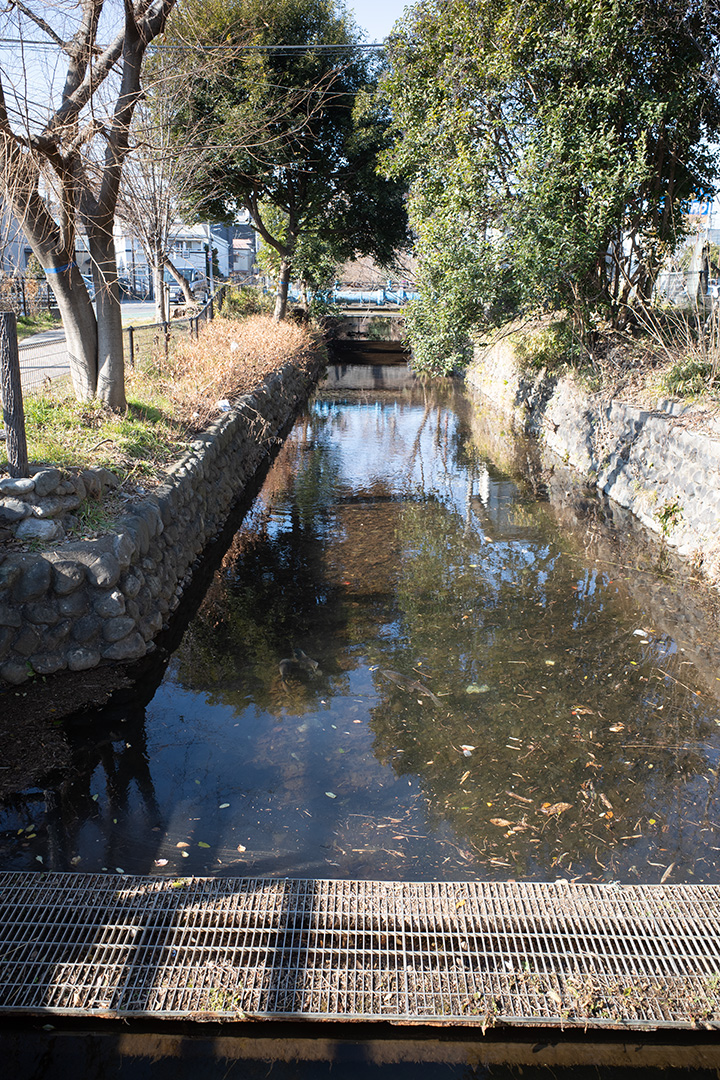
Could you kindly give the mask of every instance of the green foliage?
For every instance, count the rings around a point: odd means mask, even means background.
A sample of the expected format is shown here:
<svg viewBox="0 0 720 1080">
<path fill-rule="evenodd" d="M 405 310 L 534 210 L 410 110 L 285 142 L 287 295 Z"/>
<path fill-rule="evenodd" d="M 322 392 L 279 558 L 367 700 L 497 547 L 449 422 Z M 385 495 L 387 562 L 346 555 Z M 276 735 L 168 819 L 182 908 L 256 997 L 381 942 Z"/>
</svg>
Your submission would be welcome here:
<svg viewBox="0 0 720 1080">
<path fill-rule="evenodd" d="M 683 512 L 681 504 L 676 500 L 668 500 L 655 515 L 660 525 L 663 535 L 666 537 L 679 525 L 683 517 Z"/>
<path fill-rule="evenodd" d="M 273 304 L 272 300 L 258 288 L 253 286 L 248 287 L 226 286 L 224 293 L 219 314 L 227 318 L 241 318 L 256 314 L 268 314 L 272 312 Z"/>
<path fill-rule="evenodd" d="M 378 64 L 370 53 L 359 48 L 359 33 L 336 0 L 213 0 L 188 0 L 169 38 L 182 43 L 196 26 L 211 44 L 250 46 L 222 69 L 201 69 L 181 52 L 179 62 L 192 63 L 189 93 L 184 109 L 177 117 L 178 129 L 199 125 L 214 152 L 206 154 L 192 181 L 192 201 L 200 217 L 231 221 L 240 207 L 247 208 L 263 241 L 273 251 L 281 292 L 294 271 L 308 284 L 321 284 L 331 261 L 334 265 L 357 253 L 374 256 L 383 264 L 391 263 L 395 251 L 408 241 L 403 182 L 378 175 L 376 157 L 386 144 L 389 118 L 377 103 Z"/>
<path fill-rule="evenodd" d="M 443 365 L 443 351 L 462 356 L 461 341 L 473 326 L 488 326 L 516 310 L 566 310 L 586 336 L 596 311 L 620 325 L 629 306 L 649 303 L 657 268 L 682 235 L 685 203 L 697 192 L 711 189 L 719 169 L 708 143 L 720 133 L 720 86 L 710 78 L 718 47 L 711 22 L 700 2 L 680 9 L 669 0 L 568 0 L 519 5 L 508 0 L 425 0 L 411 9 L 390 44 L 390 70 L 383 87 L 393 109 L 396 141 L 383 158 L 386 169 L 410 182 L 410 220 L 417 236 L 425 317 L 412 326 L 414 348 L 434 353 L 433 363 Z M 438 308 L 440 325 L 427 337 L 433 308 Z"/>
<path fill-rule="evenodd" d="M 669 393 L 684 397 L 700 396 L 713 386 L 713 365 L 709 360 L 701 355 L 685 356 L 674 364 L 663 377 L 662 384 L 664 389 Z"/>
<path fill-rule="evenodd" d="M 537 329 L 523 332 L 519 337 L 516 346 L 518 356 L 530 367 L 538 370 L 544 368 L 550 372 L 556 372 L 583 359 L 587 355 L 568 320 L 555 321 L 542 325 Z"/>
</svg>

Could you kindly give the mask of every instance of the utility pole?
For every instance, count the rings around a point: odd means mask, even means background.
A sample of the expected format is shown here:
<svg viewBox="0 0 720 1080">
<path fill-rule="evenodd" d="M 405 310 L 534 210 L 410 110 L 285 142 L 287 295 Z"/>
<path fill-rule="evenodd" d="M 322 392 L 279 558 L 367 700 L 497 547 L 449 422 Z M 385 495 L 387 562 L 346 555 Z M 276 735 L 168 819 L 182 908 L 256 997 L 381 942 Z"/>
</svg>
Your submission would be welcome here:
<svg viewBox="0 0 720 1080">
<path fill-rule="evenodd" d="M 9 470 L 11 477 L 26 477 L 28 473 L 28 459 L 19 360 L 16 317 L 15 312 L 0 312 L 0 388 L 2 393 L 3 417 L 5 428 Z"/>
</svg>

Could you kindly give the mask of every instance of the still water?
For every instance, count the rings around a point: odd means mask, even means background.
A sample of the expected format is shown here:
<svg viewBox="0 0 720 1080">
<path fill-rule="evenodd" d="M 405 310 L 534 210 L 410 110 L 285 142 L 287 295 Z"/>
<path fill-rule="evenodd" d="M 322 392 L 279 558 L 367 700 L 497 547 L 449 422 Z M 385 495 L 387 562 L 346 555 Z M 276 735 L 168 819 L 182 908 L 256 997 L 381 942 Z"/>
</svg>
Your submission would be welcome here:
<svg viewBox="0 0 720 1080">
<path fill-rule="evenodd" d="M 512 879 L 644 882 L 714 882 L 718 881 L 720 713 L 716 623 L 696 588 L 673 569 L 661 544 L 638 531 L 626 514 L 595 497 L 559 462 L 542 461 L 537 447 L 512 438 L 499 420 L 452 383 L 431 388 L 418 384 L 393 391 L 326 389 L 318 394 L 287 440 L 149 702 L 109 710 L 84 726 L 67 725 L 74 767 L 8 799 L 0 810 L 1 868 L 159 873 L 420 879 Z"/>
</svg>

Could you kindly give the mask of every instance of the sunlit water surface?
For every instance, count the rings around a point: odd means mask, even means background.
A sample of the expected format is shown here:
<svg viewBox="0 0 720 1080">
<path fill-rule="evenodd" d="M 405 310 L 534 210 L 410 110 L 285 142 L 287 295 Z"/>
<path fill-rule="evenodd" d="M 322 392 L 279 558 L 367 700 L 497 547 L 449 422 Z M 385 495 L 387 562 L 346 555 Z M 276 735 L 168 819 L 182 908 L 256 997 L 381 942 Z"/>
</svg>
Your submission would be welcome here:
<svg viewBox="0 0 720 1080">
<path fill-rule="evenodd" d="M 286 443 L 149 704 L 97 715 L 92 726 L 72 733 L 74 772 L 10 800 L 2 811 L 3 867 L 139 873 L 434 879 L 513 879 L 648 882 L 716 881 L 720 836 L 717 790 L 720 717 L 712 667 L 690 595 L 668 571 L 660 545 L 637 534 L 559 465 L 551 471 L 456 388 L 416 386 L 403 392 L 319 394 Z"/>
</svg>

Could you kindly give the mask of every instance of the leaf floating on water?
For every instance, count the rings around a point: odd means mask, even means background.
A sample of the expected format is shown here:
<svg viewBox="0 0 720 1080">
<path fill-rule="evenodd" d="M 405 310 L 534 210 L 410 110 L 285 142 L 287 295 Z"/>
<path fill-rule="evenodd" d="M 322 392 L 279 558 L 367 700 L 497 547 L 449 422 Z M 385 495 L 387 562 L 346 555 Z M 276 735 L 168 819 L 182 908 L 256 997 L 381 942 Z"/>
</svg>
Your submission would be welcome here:
<svg viewBox="0 0 720 1080">
<path fill-rule="evenodd" d="M 38 855 L 35 858 L 36 860 L 42 864 L 43 862 L 44 861 L 42 856 Z"/>
<path fill-rule="evenodd" d="M 227 802 L 219 805 L 219 809 L 224 809 L 229 807 L 231 805 Z"/>
<path fill-rule="evenodd" d="M 466 688 L 466 693 L 471 694 L 482 694 L 486 693 L 490 691 L 490 687 L 486 684 L 481 684 L 471 683 Z"/>
<path fill-rule="evenodd" d="M 571 808 L 573 805 L 565 802 L 560 802 L 552 804 L 545 802 L 540 808 L 540 812 L 541 812 L 547 815 L 558 815 Z"/>
<path fill-rule="evenodd" d="M 124 875 L 125 873 L 124 869 L 119 867 L 116 867 L 115 869 L 118 874 L 120 874 Z"/>
<path fill-rule="evenodd" d="M 660 880 L 660 884 L 664 884 L 671 874 L 677 863 L 673 862 L 667 868 L 662 876 Z"/>
<path fill-rule="evenodd" d="M 240 843 L 237 847 L 237 851 L 241 853 L 243 853 L 247 850 L 245 846 L 241 844 Z"/>
<path fill-rule="evenodd" d="M 94 801 L 98 801 L 99 795 L 97 794 L 93 794 L 92 796 L 92 800 Z"/>
<path fill-rule="evenodd" d="M 168 864 L 168 860 L 166 859 L 156 859 L 154 862 L 155 865 L 160 867 L 164 866 Z"/>
<path fill-rule="evenodd" d="M 198 841 L 198 846 L 202 848 L 209 849 L 211 845 L 207 843 L 202 841 Z"/>
<path fill-rule="evenodd" d="M 181 849 L 183 848 L 187 848 L 189 847 L 189 843 L 187 842 L 181 841 L 176 844 L 176 847 Z"/>
<path fill-rule="evenodd" d="M 189 858 L 189 853 L 186 851 L 182 851 L 181 853 L 182 857 L 187 858 Z"/>
<path fill-rule="evenodd" d="M 506 819 L 497 817 L 490 819 L 490 823 L 495 825 L 499 827 L 505 828 L 512 827 L 512 822 Z"/>
<path fill-rule="evenodd" d="M 335 799 L 337 797 L 336 794 L 330 791 L 326 791 L 325 793 L 327 797 L 331 799 Z"/>
</svg>

